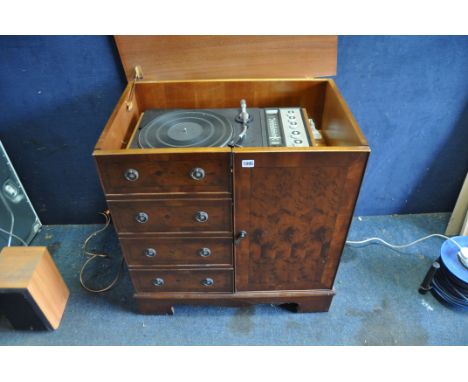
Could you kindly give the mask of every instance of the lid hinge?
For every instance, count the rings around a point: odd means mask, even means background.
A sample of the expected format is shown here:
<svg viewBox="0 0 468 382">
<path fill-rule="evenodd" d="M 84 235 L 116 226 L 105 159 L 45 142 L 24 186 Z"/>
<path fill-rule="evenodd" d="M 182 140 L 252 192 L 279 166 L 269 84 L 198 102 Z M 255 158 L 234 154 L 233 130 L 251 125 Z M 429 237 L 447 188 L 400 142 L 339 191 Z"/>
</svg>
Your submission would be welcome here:
<svg viewBox="0 0 468 382">
<path fill-rule="evenodd" d="M 142 66 L 137 65 L 134 69 L 134 76 L 131 89 L 127 100 L 126 103 L 126 107 L 127 111 L 131 111 L 133 108 L 133 101 L 135 90 L 136 84 L 138 80 L 142 80 L 143 78 L 143 73 L 141 67 Z"/>
</svg>

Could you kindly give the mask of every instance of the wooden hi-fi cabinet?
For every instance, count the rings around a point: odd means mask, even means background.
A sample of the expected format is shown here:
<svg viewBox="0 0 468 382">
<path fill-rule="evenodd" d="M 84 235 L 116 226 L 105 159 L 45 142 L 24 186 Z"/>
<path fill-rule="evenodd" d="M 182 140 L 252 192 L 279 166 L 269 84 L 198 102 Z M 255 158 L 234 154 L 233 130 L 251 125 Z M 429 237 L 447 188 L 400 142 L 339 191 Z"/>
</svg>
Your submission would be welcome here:
<svg viewBox="0 0 468 382">
<path fill-rule="evenodd" d="M 334 293 L 333 285 L 370 150 L 366 140 L 332 79 L 315 77 L 335 75 L 337 38 L 331 36 L 118 36 L 116 42 L 129 82 L 98 141 L 93 154 L 133 284 L 140 312 L 157 314 L 172 313 L 176 304 L 218 304 L 222 305 L 269 304 L 294 304 L 300 312 L 328 311 Z M 314 121 L 323 138 L 314 146 L 303 148 L 263 148 L 222 147 L 174 149 L 128 149 L 127 145 L 143 112 L 148 109 L 207 108 L 237 108 L 241 99 L 246 99 L 251 107 L 303 107 Z M 199 179 L 192 174 L 197 169 L 203 169 L 204 177 Z M 242 167 L 243 160 L 253 160 L 253 167 Z M 208 214 L 209 220 L 196 219 L 202 211 Z"/>
</svg>

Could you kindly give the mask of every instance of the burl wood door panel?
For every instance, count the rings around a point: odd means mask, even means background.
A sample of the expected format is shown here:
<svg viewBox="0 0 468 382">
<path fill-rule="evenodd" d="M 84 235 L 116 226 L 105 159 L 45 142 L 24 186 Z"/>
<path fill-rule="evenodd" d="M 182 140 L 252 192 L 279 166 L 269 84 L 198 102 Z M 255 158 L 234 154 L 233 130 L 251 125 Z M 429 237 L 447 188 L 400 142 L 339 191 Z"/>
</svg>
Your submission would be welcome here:
<svg viewBox="0 0 468 382">
<path fill-rule="evenodd" d="M 95 156 L 101 177 L 102 184 L 106 194 L 151 193 L 198 192 L 231 192 L 230 153 L 226 152 L 209 153 L 148 154 Z M 203 170 L 193 177 L 192 171 L 199 169 Z"/>
<path fill-rule="evenodd" d="M 173 200 L 109 200 L 108 203 L 113 219 L 114 224 L 119 234 L 132 233 L 152 233 L 189 232 L 219 232 L 232 233 L 232 199 L 175 199 Z"/>
<path fill-rule="evenodd" d="M 235 235 L 244 229 L 249 234 L 235 246 L 236 290 L 244 291 L 331 289 L 352 215 L 368 154 L 367 152 L 347 152 L 337 153 L 331 152 L 247 153 L 235 153 L 234 164 L 234 209 Z M 242 168 L 242 160 L 254 160 L 254 168 Z"/>
</svg>

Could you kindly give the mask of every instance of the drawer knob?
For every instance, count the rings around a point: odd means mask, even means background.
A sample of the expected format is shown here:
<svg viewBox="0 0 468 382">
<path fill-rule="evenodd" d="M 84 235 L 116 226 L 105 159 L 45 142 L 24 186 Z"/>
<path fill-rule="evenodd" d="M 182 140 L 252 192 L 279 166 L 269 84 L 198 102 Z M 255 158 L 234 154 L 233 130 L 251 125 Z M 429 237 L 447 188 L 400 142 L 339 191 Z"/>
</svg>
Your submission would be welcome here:
<svg viewBox="0 0 468 382">
<path fill-rule="evenodd" d="M 127 169 L 124 174 L 125 179 L 129 181 L 135 181 L 139 178 L 139 174 L 137 170 L 133 169 Z"/>
<path fill-rule="evenodd" d="M 204 257 L 209 257 L 211 254 L 211 250 L 208 248 L 201 248 L 198 252 L 199 256 Z"/>
<path fill-rule="evenodd" d="M 157 253 L 155 249 L 153 248 L 147 248 L 145 251 L 145 256 L 148 257 L 155 257 Z"/>
<path fill-rule="evenodd" d="M 214 280 L 210 278 L 204 278 L 206 279 L 202 280 L 202 285 L 206 287 L 213 286 L 214 284 Z"/>
<path fill-rule="evenodd" d="M 196 167 L 191 170 L 190 173 L 191 178 L 198 181 L 199 180 L 201 180 L 205 178 L 205 172 L 203 168 Z"/>
<path fill-rule="evenodd" d="M 149 218 L 148 214 L 143 212 L 139 212 L 135 217 L 135 219 L 137 222 L 142 224 L 147 222 L 149 219 Z"/>
<path fill-rule="evenodd" d="M 161 278 L 156 278 L 152 280 L 152 284 L 155 286 L 159 287 L 164 285 L 164 280 Z"/>
<path fill-rule="evenodd" d="M 198 222 L 202 223 L 207 221 L 209 216 L 208 217 L 208 213 L 204 211 L 198 211 L 195 215 L 195 220 Z"/>
</svg>

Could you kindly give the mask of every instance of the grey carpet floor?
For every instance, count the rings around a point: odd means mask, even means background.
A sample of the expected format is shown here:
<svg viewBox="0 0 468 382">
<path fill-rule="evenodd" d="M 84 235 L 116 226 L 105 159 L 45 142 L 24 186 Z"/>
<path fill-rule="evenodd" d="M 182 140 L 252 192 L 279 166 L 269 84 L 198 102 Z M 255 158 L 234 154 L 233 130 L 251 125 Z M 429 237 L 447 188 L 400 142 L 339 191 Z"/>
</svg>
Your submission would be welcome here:
<svg viewBox="0 0 468 382">
<path fill-rule="evenodd" d="M 121 281 L 114 290 L 98 295 L 89 294 L 80 287 L 78 275 L 82 259 L 80 251 L 83 239 L 99 226 L 91 225 L 70 225 L 66 226 L 45 226 L 32 245 L 47 245 L 72 293 L 59 330 L 52 332 L 22 332 L 13 330 L 5 318 L 0 318 L 0 345 L 468 345 L 468 317 L 466 313 L 453 311 L 442 305 L 429 294 L 422 296 L 416 291 L 432 261 L 438 257 L 442 240 L 432 239 L 412 248 L 398 252 L 379 245 L 345 248 L 335 285 L 336 294 L 329 313 L 295 314 L 276 306 L 262 305 L 245 308 L 175 306 L 175 316 L 145 316 L 137 313 L 132 298 L 132 288 L 126 269 Z M 349 237 L 351 241 L 373 236 L 379 236 L 393 242 L 408 242 L 427 234 L 444 232 L 449 214 L 424 214 L 418 215 L 367 217 L 354 218 Z M 93 241 L 93 246 L 112 254 L 116 265 L 120 251 L 113 229 Z M 103 265 L 95 270 L 108 268 Z"/>
</svg>

